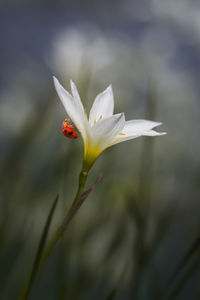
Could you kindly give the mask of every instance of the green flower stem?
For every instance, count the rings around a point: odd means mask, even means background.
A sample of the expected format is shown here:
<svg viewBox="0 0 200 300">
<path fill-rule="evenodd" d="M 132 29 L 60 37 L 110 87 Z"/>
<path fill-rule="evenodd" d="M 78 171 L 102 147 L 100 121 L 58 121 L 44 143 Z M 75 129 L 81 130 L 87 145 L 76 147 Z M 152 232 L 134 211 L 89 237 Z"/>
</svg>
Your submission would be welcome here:
<svg viewBox="0 0 200 300">
<path fill-rule="evenodd" d="M 60 226 L 59 226 L 57 230 L 44 251 L 40 261 L 38 267 L 37 273 L 39 273 L 44 263 L 48 257 L 54 247 L 67 228 L 70 222 L 73 218 L 80 207 L 82 203 L 81 201 L 80 203 L 82 193 L 83 193 L 85 185 L 87 178 L 88 173 L 85 171 L 81 171 L 79 178 L 79 185 L 76 196 L 68 212 Z"/>
<path fill-rule="evenodd" d="M 83 193 L 88 174 L 88 169 L 83 163 L 83 167 L 79 176 L 79 184 L 76 196 L 68 212 L 64 218 L 63 221 L 54 234 L 50 240 L 46 248 L 43 252 L 37 265 L 35 273 L 31 276 L 30 276 L 25 285 L 21 293 L 18 298 L 18 300 L 23 300 L 27 299 L 29 293 L 33 282 L 39 273 L 50 254 L 53 249 L 58 241 L 61 237 L 67 228 L 70 222 L 73 218 L 79 209 L 81 205 L 85 199 L 87 195 Z"/>
</svg>

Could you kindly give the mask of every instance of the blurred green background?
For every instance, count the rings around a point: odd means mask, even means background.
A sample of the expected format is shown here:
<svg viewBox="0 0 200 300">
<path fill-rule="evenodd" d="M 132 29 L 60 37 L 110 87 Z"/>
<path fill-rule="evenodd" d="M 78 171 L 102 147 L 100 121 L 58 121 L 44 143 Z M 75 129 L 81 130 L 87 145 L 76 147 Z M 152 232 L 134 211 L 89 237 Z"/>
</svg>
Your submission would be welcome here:
<svg viewBox="0 0 200 300">
<path fill-rule="evenodd" d="M 70 78 L 76 83 L 85 107 L 89 110 L 96 95 L 112 83 L 115 99 L 115 113 L 125 111 L 127 119 L 147 119 L 164 122 L 158 130 L 169 132 L 165 137 L 143 137 L 117 145 L 105 151 L 95 164 L 89 176 L 88 188 L 102 170 L 103 178 L 86 201 L 63 238 L 57 245 L 33 287 L 30 298 L 39 300 L 70 299 L 91 300 L 95 299 L 138 300 L 176 299 L 183 300 L 200 299 L 200 250 L 196 247 L 178 273 L 174 275 L 183 258 L 200 237 L 200 141 L 199 137 L 200 127 L 200 84 L 200 2 L 193 0 L 168 0 L 80 1 L 40 1 L 6 0 L 0 2 L 0 66 L 0 215 L 0 300 L 16 299 L 30 271 L 47 215 L 57 192 L 60 196 L 49 235 L 53 232 L 73 200 L 80 170 L 83 151 L 81 139 L 73 140 L 67 139 L 62 133 L 61 126 L 66 114 L 53 86 L 52 75 L 56 75 L 68 91 Z"/>
</svg>

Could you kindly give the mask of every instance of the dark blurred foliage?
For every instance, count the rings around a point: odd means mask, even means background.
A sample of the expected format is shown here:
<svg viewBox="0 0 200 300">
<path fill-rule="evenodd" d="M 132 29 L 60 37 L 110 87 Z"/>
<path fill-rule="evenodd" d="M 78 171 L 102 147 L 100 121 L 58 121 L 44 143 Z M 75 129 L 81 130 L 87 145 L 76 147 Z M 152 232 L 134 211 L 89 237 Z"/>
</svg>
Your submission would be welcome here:
<svg viewBox="0 0 200 300">
<path fill-rule="evenodd" d="M 56 247 L 35 283 L 29 299 L 82 299 L 127 299 L 170 299 L 187 300 L 200 299 L 200 251 L 199 247 L 200 227 L 200 197 L 199 116 L 200 38 L 200 5 L 198 1 L 177 0 L 123 1 L 7 1 L 0 2 L 0 31 L 1 35 L 0 54 L 1 69 L 0 76 L 0 180 L 1 184 L 0 199 L 0 299 L 16 299 L 31 269 L 45 221 L 55 196 L 59 193 L 60 197 L 49 233 L 51 235 L 69 207 L 75 193 L 82 159 L 82 140 L 69 140 L 61 134 L 61 124 L 66 115 L 53 87 L 52 75 L 56 75 L 68 90 L 70 77 L 75 81 L 87 111 L 96 95 L 112 82 L 115 98 L 115 112 L 125 111 L 127 119 L 149 119 L 165 123 L 160 130 L 169 132 L 167 136 L 155 138 L 145 137 L 123 143 L 107 150 L 99 158 L 90 173 L 87 186 L 91 185 L 102 170 L 103 178 L 88 198 L 71 224 L 68 231 Z"/>
</svg>

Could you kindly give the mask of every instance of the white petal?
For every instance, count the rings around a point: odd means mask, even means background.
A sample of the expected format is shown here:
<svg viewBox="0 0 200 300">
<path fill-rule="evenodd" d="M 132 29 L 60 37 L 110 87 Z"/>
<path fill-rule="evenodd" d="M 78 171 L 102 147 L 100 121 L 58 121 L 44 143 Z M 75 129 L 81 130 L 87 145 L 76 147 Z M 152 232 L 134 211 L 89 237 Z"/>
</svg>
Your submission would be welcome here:
<svg viewBox="0 0 200 300">
<path fill-rule="evenodd" d="M 80 109 L 84 114 L 84 110 L 83 105 L 80 98 L 78 91 L 75 84 L 72 80 L 70 80 L 71 90 L 75 103 L 77 107 L 77 109 Z"/>
<path fill-rule="evenodd" d="M 142 136 L 157 136 L 164 135 L 167 133 L 165 132 L 159 132 L 152 130 L 151 129 L 162 124 L 162 123 L 152 121 L 144 120 L 132 120 L 126 122 L 124 127 L 123 129 L 118 135 L 115 140 L 111 143 L 112 145 L 128 140 L 136 138 Z"/>
<path fill-rule="evenodd" d="M 124 127 L 125 121 L 124 113 L 120 113 L 122 114 L 116 114 L 107 118 L 100 120 L 92 127 L 91 132 L 91 144 L 94 145 L 99 148 L 103 151 L 105 149 Z"/>
<path fill-rule="evenodd" d="M 145 136 L 158 136 L 165 135 L 168 133 L 164 132 L 159 132 L 152 130 L 148 131 L 147 131 L 142 135 Z"/>
<path fill-rule="evenodd" d="M 109 117 L 113 115 L 114 107 L 114 100 L 113 93 L 111 85 L 106 89 L 106 90 L 96 96 L 94 102 L 90 111 L 89 118 L 89 122 L 91 125 L 92 126 L 93 125 L 99 120 L 103 118 Z"/>
<path fill-rule="evenodd" d="M 84 115 L 84 113 L 81 105 L 80 104 L 78 99 L 75 100 L 72 96 L 71 94 L 66 91 L 55 77 L 53 77 L 54 81 L 54 84 L 59 97 L 64 106 L 66 111 L 70 118 L 81 134 L 85 144 L 87 140 L 87 128 L 86 123 L 87 121 Z M 76 91 L 74 90 L 73 89 L 73 94 L 76 95 Z"/>
<path fill-rule="evenodd" d="M 124 127 L 123 132 L 127 133 L 128 132 L 139 132 L 137 133 L 143 132 L 147 130 L 151 130 L 153 128 L 158 126 L 162 124 L 163 123 L 157 122 L 146 120 L 131 120 L 126 122 Z"/>
</svg>

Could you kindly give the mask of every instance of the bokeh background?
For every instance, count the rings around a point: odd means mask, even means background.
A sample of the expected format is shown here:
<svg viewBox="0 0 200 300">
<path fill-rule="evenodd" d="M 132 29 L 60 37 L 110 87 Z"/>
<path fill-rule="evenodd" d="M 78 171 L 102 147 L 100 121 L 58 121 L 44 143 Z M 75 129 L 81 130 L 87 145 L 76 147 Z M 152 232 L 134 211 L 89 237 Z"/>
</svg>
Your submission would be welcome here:
<svg viewBox="0 0 200 300">
<path fill-rule="evenodd" d="M 69 79 L 73 79 L 78 88 L 85 107 L 89 110 L 96 95 L 112 83 L 115 99 L 115 112 L 125 111 L 127 119 L 147 119 L 164 122 L 159 131 L 167 131 L 168 135 L 161 137 L 144 137 L 123 143 L 105 151 L 95 164 L 89 176 L 88 188 L 102 170 L 103 178 L 84 204 L 65 235 L 57 245 L 34 285 L 29 298 L 33 300 L 76 299 L 86 300 L 111 299 L 122 300 L 137 299 L 141 300 L 172 299 L 187 300 L 200 299 L 200 250 L 196 247 L 185 263 L 180 263 L 200 238 L 200 141 L 199 137 L 200 127 L 200 2 L 196 0 L 102 0 L 40 1 L 6 0 L 0 2 L 0 151 L 0 300 L 16 299 L 30 271 L 45 221 L 56 194 L 60 196 L 49 234 L 50 236 L 69 207 L 75 193 L 83 152 L 81 139 L 69 140 L 62 134 L 61 125 L 66 115 L 53 86 L 52 75 L 57 76 L 65 88 L 69 90 Z"/>
</svg>

